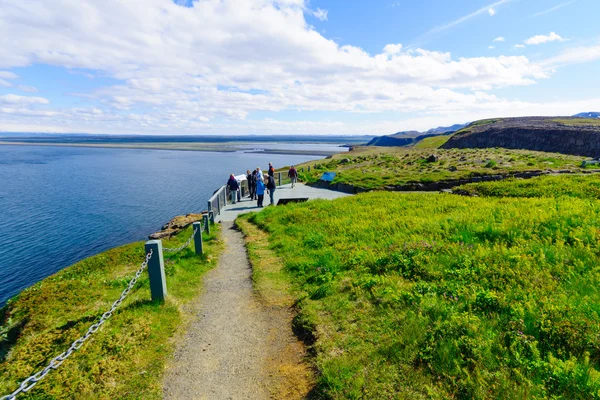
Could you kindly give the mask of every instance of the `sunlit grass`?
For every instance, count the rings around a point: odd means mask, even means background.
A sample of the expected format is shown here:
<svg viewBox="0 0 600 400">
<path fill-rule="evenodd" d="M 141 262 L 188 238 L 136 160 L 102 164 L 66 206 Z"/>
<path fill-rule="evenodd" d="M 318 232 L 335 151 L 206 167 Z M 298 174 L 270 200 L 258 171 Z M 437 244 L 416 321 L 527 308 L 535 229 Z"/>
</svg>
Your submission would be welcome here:
<svg viewBox="0 0 600 400">
<path fill-rule="evenodd" d="M 299 324 L 316 335 L 314 362 L 320 371 L 317 392 L 328 398 L 344 399 L 415 398 L 429 399 L 468 398 L 497 399 L 552 398 L 579 399 L 597 398 L 600 393 L 600 258 L 599 245 L 600 203 L 576 198 L 515 199 L 473 198 L 439 194 L 405 194 L 378 192 L 330 201 L 318 201 L 270 208 L 249 218 L 270 235 L 271 248 L 285 261 L 285 266 L 298 292 Z"/>
<path fill-rule="evenodd" d="M 172 353 L 174 345 L 173 337 L 185 329 L 187 315 L 183 306 L 199 293 L 202 275 L 216 263 L 216 256 L 222 247 L 217 238 L 219 229 L 216 225 L 210 235 L 205 235 L 205 256 L 196 257 L 192 244 L 175 256 L 165 255 L 168 297 L 164 304 L 152 303 L 147 272 L 143 274 L 135 287 L 114 315 L 77 351 L 56 370 L 51 372 L 27 394 L 20 395 L 19 399 L 89 398 L 100 399 L 162 399 L 162 376 L 166 360 Z M 8 394 L 17 388 L 21 381 L 46 366 L 51 359 L 66 350 L 74 340 L 83 335 L 91 324 L 98 320 L 119 296 L 144 259 L 144 242 L 137 242 L 110 250 L 79 262 L 32 286 L 10 301 L 0 312 L 0 395 Z M 163 243 L 169 247 L 179 246 L 193 233 L 190 227 L 174 238 Z"/>
</svg>

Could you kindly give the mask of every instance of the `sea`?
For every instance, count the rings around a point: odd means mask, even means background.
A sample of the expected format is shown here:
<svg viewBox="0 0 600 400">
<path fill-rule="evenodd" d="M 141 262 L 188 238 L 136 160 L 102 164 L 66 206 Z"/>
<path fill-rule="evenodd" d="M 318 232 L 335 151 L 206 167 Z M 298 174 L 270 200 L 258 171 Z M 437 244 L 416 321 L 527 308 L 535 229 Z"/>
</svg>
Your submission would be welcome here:
<svg viewBox="0 0 600 400">
<path fill-rule="evenodd" d="M 345 149 L 329 144 L 302 144 L 268 145 L 261 143 L 241 146 L 239 151 L 226 153 L 214 152 L 71 147 L 2 145 L 0 149 L 0 306 L 25 288 L 80 260 L 120 245 L 145 239 L 176 215 L 198 212 L 206 209 L 207 201 L 216 189 L 225 184 L 230 174 L 241 174 L 258 166 L 265 171 L 270 161 L 277 167 L 323 158 L 323 156 L 267 154 L 251 152 L 262 149 L 318 150 L 339 152 Z"/>
</svg>

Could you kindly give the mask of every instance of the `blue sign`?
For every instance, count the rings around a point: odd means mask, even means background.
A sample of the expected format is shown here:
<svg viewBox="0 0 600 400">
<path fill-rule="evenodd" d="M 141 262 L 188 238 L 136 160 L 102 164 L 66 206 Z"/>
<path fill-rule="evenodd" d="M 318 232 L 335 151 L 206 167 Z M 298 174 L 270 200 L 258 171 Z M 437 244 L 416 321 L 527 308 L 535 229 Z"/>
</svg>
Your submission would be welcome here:
<svg viewBox="0 0 600 400">
<path fill-rule="evenodd" d="M 336 175 L 336 173 L 334 172 L 325 172 L 320 179 L 321 181 L 332 182 Z"/>
</svg>

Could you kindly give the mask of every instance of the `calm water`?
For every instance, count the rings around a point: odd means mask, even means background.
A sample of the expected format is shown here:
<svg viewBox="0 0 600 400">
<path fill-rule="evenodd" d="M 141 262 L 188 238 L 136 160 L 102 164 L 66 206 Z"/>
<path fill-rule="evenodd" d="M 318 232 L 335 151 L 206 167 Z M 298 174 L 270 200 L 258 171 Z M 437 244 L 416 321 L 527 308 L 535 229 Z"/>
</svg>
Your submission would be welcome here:
<svg viewBox="0 0 600 400">
<path fill-rule="evenodd" d="M 293 164 L 321 157 L 284 155 L 264 155 L 239 152 L 231 153 L 54 147 L 16 146 L 0 146 L 0 305 L 23 289 L 73 263 L 84 258 L 122 244 L 145 239 L 176 215 L 200 211 L 206 208 L 206 202 L 215 190 L 225 183 L 230 173 L 240 174 L 259 165 L 265 171 L 270 160 L 276 166 Z M 332 145 L 323 145 L 318 149 L 329 150 Z M 295 149 L 305 149 L 307 145 L 295 145 Z M 259 145 L 248 147 L 264 148 L 268 146 Z M 315 145 L 309 145 L 309 149 L 316 149 Z"/>
</svg>

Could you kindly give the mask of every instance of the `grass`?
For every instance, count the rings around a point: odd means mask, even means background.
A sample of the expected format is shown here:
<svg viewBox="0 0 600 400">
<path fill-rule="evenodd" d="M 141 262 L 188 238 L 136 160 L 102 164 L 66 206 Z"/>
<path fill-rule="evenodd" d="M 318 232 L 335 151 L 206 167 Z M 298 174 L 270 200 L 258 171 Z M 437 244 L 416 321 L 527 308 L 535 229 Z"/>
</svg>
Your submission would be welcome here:
<svg viewBox="0 0 600 400">
<path fill-rule="evenodd" d="M 270 247 L 285 263 L 285 269 L 295 288 L 299 313 L 295 323 L 315 334 L 314 363 L 320 372 L 316 390 L 319 397 L 335 399 L 378 399 L 399 398 L 422 399 L 520 399 L 529 398 L 600 399 L 600 250 L 600 203 L 579 198 L 471 198 L 440 194 L 407 194 L 376 192 L 330 201 L 319 201 L 268 208 L 248 219 L 270 235 Z"/>
<path fill-rule="evenodd" d="M 574 126 L 587 125 L 600 126 L 600 119 L 594 118 L 576 118 L 574 119 L 554 119 L 551 121 L 567 125 Z"/>
<path fill-rule="evenodd" d="M 143 274 L 130 294 L 113 316 L 77 351 L 56 370 L 51 372 L 27 394 L 20 395 L 19 399 L 64 399 L 68 398 L 121 399 L 162 399 L 162 377 L 166 361 L 173 352 L 176 337 L 185 327 L 188 316 L 183 306 L 199 294 L 202 275 L 216 263 L 216 255 L 223 248 L 218 238 L 219 227 L 215 225 L 210 235 L 204 235 L 205 253 L 202 257 L 195 256 L 192 245 L 169 259 L 165 252 L 165 270 L 167 278 L 168 298 L 164 304 L 152 303 L 147 273 Z M 34 285 L 9 301 L 0 312 L 0 394 L 4 395 L 15 390 L 23 379 L 45 367 L 52 358 L 67 350 L 71 343 L 86 332 L 89 326 L 100 318 L 125 288 L 144 259 L 144 242 L 137 242 L 113 249 L 81 261 Z M 182 244 L 193 233 L 190 227 L 174 238 L 163 242 L 164 246 L 173 247 Z"/>
<path fill-rule="evenodd" d="M 307 163 L 297 166 L 299 171 L 305 166 L 305 172 L 298 175 L 303 182 L 316 182 L 325 171 L 337 172 L 334 183 L 342 182 L 369 190 L 383 189 L 389 186 L 401 185 L 409 183 L 422 183 L 446 180 L 465 179 L 476 176 L 495 174 L 505 175 L 530 170 L 569 169 L 573 171 L 581 171 L 581 164 L 585 157 L 522 150 L 496 149 L 430 149 L 371 147 L 356 147 L 354 151 L 316 162 Z M 426 162 L 427 157 L 435 153 L 439 158 L 437 162 Z M 310 164 L 311 172 L 307 169 Z"/>
<path fill-rule="evenodd" d="M 495 197 L 548 197 L 548 198 L 565 196 L 586 199 L 592 199 L 596 200 L 600 199 L 600 176 L 596 174 L 589 175 L 561 175 L 545 176 L 528 179 L 509 179 L 502 181 L 475 183 L 463 185 L 457 188 L 464 191 L 469 194 L 482 196 Z"/>
<path fill-rule="evenodd" d="M 436 136 L 422 139 L 414 145 L 414 148 L 421 149 L 437 149 L 448 141 L 452 135 L 442 135 L 440 136 Z"/>
</svg>

